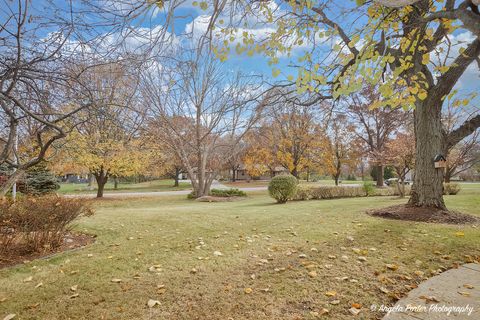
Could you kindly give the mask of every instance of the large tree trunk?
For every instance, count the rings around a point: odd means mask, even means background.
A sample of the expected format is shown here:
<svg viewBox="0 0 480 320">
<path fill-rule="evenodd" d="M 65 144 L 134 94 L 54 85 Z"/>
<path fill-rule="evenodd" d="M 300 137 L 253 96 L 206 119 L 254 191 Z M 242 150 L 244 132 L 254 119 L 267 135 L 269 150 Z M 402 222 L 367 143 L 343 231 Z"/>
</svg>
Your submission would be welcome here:
<svg viewBox="0 0 480 320">
<path fill-rule="evenodd" d="M 335 183 L 336 186 L 340 185 L 339 184 L 340 173 L 336 174 L 333 176 Z"/>
<path fill-rule="evenodd" d="M 104 194 L 104 190 L 105 186 L 108 181 L 108 176 L 104 171 L 103 169 L 96 173 L 94 174 L 96 179 L 97 185 L 97 198 L 102 198 Z"/>
<path fill-rule="evenodd" d="M 416 157 L 414 181 L 412 189 L 412 194 L 409 201 L 410 205 L 426 207 L 433 207 L 441 209 L 446 209 L 443 197 L 443 188 L 444 168 L 436 169 L 434 166 L 434 159 L 437 154 L 445 154 L 445 141 L 442 129 L 441 116 L 441 105 L 429 105 L 427 100 L 417 103 L 414 113 L 414 125 L 416 145 Z"/>
<path fill-rule="evenodd" d="M 298 179 L 299 177 L 299 173 L 296 165 L 293 170 L 291 172 L 292 175 Z"/>
<path fill-rule="evenodd" d="M 181 169 L 177 167 L 175 168 L 174 183 L 174 187 L 179 187 L 179 177 Z"/>
<path fill-rule="evenodd" d="M 383 187 L 384 185 L 384 168 L 383 164 L 379 164 L 377 167 L 377 187 Z"/>
<path fill-rule="evenodd" d="M 448 183 L 450 182 L 452 174 L 452 170 L 447 165 L 446 171 L 445 169 L 444 180 L 447 184 Z"/>
<path fill-rule="evenodd" d="M 5 183 L 0 188 L 0 198 L 4 198 L 6 195 L 17 181 L 18 179 L 22 177 L 25 172 L 24 170 L 18 170 L 14 172 Z"/>
</svg>

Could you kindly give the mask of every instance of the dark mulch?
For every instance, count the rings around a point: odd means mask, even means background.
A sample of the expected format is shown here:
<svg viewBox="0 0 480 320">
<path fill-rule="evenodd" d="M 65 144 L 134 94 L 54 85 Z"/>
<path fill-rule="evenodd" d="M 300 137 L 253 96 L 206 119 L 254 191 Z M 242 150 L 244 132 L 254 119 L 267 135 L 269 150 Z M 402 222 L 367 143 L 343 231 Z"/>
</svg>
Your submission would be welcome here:
<svg viewBox="0 0 480 320">
<path fill-rule="evenodd" d="M 470 215 L 454 211 L 443 210 L 429 207 L 420 207 L 405 205 L 398 205 L 389 207 L 367 211 L 367 214 L 376 217 L 399 220 L 435 223 L 458 224 L 473 224 L 480 223 L 480 218 Z"/>
<path fill-rule="evenodd" d="M 0 269 L 20 264 L 29 262 L 35 259 L 47 258 L 55 254 L 66 251 L 72 250 L 83 247 L 92 243 L 95 241 L 95 237 L 90 235 L 73 233 L 70 233 L 65 236 L 64 241 L 62 245 L 52 250 L 46 250 L 42 252 L 29 252 L 22 248 L 13 248 L 8 252 L 4 253 L 0 253 Z"/>
</svg>

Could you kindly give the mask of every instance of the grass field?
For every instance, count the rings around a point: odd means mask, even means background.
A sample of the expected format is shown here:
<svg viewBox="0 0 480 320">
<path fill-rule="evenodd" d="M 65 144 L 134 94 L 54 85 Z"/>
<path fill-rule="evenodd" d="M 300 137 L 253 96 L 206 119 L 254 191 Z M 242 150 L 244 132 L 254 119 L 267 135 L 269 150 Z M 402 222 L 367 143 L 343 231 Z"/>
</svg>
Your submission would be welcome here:
<svg viewBox="0 0 480 320">
<path fill-rule="evenodd" d="M 148 199 L 110 200 L 96 202 L 97 214 L 92 217 L 82 219 L 74 229 L 97 235 L 96 242 L 86 248 L 0 271 L 0 319 L 10 313 L 16 313 L 18 319 L 302 319 L 316 319 L 323 309 L 330 310 L 321 319 L 375 319 L 383 315 L 369 311 L 370 304 L 389 304 L 425 278 L 432 276 L 438 270 L 471 260 L 480 255 L 480 228 L 384 220 L 370 217 L 364 213 L 367 208 L 383 207 L 406 201 L 385 197 L 293 202 L 278 206 L 263 192 L 256 192 L 243 201 L 224 203 L 199 203 L 177 196 Z M 453 209 L 480 216 L 480 185 L 468 185 L 459 195 L 446 197 L 447 206 Z M 348 310 L 354 302 L 362 305 L 361 314 L 353 317 Z M 160 304 L 150 309 L 146 304 L 149 299 L 159 300 Z"/>
<path fill-rule="evenodd" d="M 146 182 L 138 183 L 122 183 L 118 185 L 118 189 L 114 189 L 114 186 L 113 182 L 109 182 L 105 187 L 105 191 L 110 193 L 113 192 L 149 192 L 166 191 L 185 190 L 191 188 L 191 183 L 181 182 L 178 187 L 173 187 L 175 181 L 168 179 L 163 180 L 155 180 Z M 96 190 L 96 185 L 93 189 L 89 189 L 87 184 L 62 183 L 57 193 L 64 194 L 71 194 L 94 193 Z"/>
</svg>

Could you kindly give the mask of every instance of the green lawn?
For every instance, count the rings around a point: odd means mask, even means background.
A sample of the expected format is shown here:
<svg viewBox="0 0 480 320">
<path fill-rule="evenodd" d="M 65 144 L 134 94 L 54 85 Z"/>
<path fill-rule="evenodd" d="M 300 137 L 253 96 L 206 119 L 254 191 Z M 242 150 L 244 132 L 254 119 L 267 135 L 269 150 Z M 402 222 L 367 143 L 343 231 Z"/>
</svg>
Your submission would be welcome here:
<svg viewBox="0 0 480 320">
<path fill-rule="evenodd" d="M 105 192 L 147 192 L 168 191 L 183 190 L 190 189 L 191 187 L 190 183 L 180 182 L 180 185 L 177 187 L 173 187 L 175 180 L 165 179 L 163 180 L 155 180 L 146 182 L 138 183 L 121 183 L 118 185 L 118 189 L 114 189 L 114 185 L 111 180 L 105 187 Z M 96 191 L 96 185 L 94 189 L 89 189 L 87 184 L 61 183 L 60 188 L 58 192 L 61 194 L 70 194 L 93 193 Z"/>
<path fill-rule="evenodd" d="M 81 250 L 59 254 L 49 259 L 34 261 L 22 266 L 0 270 L 0 317 L 16 312 L 18 319 L 298 319 L 316 319 L 316 313 L 325 308 L 330 312 L 320 318 L 329 319 L 374 319 L 382 315 L 368 311 L 371 304 L 389 304 L 425 278 L 433 275 L 438 270 L 480 257 L 480 228 L 383 220 L 365 215 L 365 209 L 392 205 L 406 201 L 385 197 L 293 202 L 278 206 L 263 192 L 256 192 L 244 201 L 225 203 L 198 203 L 179 196 L 143 199 L 97 201 L 97 214 L 78 223 L 76 230 L 98 235 L 95 243 Z M 480 188 L 469 187 L 456 196 L 446 196 L 447 205 L 452 209 L 480 215 Z M 360 315 L 353 317 L 348 310 L 353 302 L 363 305 Z M 149 299 L 159 300 L 161 305 L 151 308 L 145 306 Z M 386 264 L 398 265 L 398 270 L 387 269 Z M 121 283 L 113 283 L 111 279 L 121 279 Z M 223 256 L 214 256 L 215 251 L 221 252 Z M 70 289 L 77 285 L 75 292 Z"/>
</svg>

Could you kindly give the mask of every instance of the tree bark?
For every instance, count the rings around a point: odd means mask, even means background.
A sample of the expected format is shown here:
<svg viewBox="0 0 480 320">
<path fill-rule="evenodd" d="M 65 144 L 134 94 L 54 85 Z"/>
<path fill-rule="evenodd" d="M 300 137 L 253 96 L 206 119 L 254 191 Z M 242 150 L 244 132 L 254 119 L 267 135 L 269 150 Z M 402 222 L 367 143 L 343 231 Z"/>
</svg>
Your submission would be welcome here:
<svg viewBox="0 0 480 320">
<path fill-rule="evenodd" d="M 339 184 L 339 180 L 340 174 L 336 174 L 335 176 L 334 174 L 335 185 L 338 186 Z"/>
<path fill-rule="evenodd" d="M 176 167 L 175 169 L 174 182 L 174 187 L 179 187 L 179 180 L 180 170 L 181 172 L 180 168 Z"/>
<path fill-rule="evenodd" d="M 445 171 L 444 178 L 444 182 L 446 183 L 450 183 L 451 178 L 451 174 L 452 172 L 448 166 Z"/>
<path fill-rule="evenodd" d="M 105 173 L 103 169 L 96 173 L 94 174 L 97 184 L 97 198 L 102 198 L 104 194 L 104 189 L 106 184 L 108 180 L 108 174 Z"/>
<path fill-rule="evenodd" d="M 384 166 L 381 164 L 377 166 L 377 187 L 383 187 L 384 185 Z"/>
<path fill-rule="evenodd" d="M 4 198 L 6 195 L 17 181 L 25 172 L 22 170 L 18 170 L 14 172 L 5 183 L 5 184 L 2 185 L 0 189 L 0 198 Z"/>
<path fill-rule="evenodd" d="M 414 125 L 416 145 L 416 157 L 414 183 L 412 189 L 412 194 L 409 201 L 410 205 L 425 207 L 433 207 L 446 210 L 446 208 L 443 197 L 443 188 L 444 168 L 436 169 L 434 166 L 434 159 L 437 154 L 445 154 L 446 149 L 441 120 L 441 104 L 433 105 L 429 104 L 428 100 L 417 102 L 414 114 Z"/>
<path fill-rule="evenodd" d="M 235 167 L 232 167 L 232 182 L 236 182 L 236 175 L 237 171 Z"/>
<path fill-rule="evenodd" d="M 118 183 L 119 185 L 118 178 L 116 177 L 114 177 L 114 189 L 117 190 L 118 188 Z"/>
<path fill-rule="evenodd" d="M 298 179 L 299 177 L 299 173 L 296 165 L 293 170 L 292 169 L 291 173 L 294 177 Z"/>
</svg>

